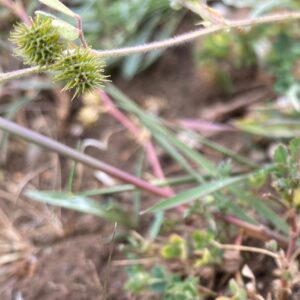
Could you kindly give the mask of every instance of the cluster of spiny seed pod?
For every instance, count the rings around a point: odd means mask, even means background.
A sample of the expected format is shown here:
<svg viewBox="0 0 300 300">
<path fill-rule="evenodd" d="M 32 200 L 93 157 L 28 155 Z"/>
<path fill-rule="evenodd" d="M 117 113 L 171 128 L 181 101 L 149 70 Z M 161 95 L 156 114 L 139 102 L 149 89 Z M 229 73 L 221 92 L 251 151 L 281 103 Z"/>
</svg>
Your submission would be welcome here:
<svg viewBox="0 0 300 300">
<path fill-rule="evenodd" d="M 19 23 L 11 34 L 11 38 L 10 40 L 16 44 L 16 48 L 15 52 L 17 56 L 19 56 L 23 58 L 25 64 L 29 65 L 42 66 L 47 66 L 51 65 L 56 62 L 59 57 L 64 49 L 64 46 L 60 39 L 60 36 L 58 32 L 53 26 L 50 18 L 43 18 L 39 16 L 34 20 L 32 21 L 31 27 L 23 23 Z"/>
<path fill-rule="evenodd" d="M 11 34 L 11 40 L 16 46 L 15 54 L 23 59 L 24 63 L 28 65 L 41 67 L 54 72 L 53 80 L 66 82 L 63 90 L 69 90 L 74 89 L 75 91 L 73 98 L 87 92 L 91 91 L 96 88 L 102 87 L 107 78 L 104 74 L 104 61 L 92 53 L 89 48 L 82 48 L 74 45 L 71 50 L 67 48 L 67 44 L 61 37 L 57 28 L 53 26 L 52 19 L 44 16 L 38 16 L 32 20 L 31 25 L 21 23 L 17 24 Z"/>
<path fill-rule="evenodd" d="M 92 54 L 89 49 L 83 48 L 77 48 L 75 49 L 67 50 L 64 54 L 56 63 L 53 67 L 53 70 L 57 72 L 54 78 L 55 81 L 59 81 L 63 80 L 67 82 L 63 90 L 75 89 L 74 97 L 84 93 L 85 91 L 89 91 L 97 87 L 102 87 L 106 77 L 103 73 L 104 71 L 104 64 L 102 60 L 98 57 Z"/>
</svg>

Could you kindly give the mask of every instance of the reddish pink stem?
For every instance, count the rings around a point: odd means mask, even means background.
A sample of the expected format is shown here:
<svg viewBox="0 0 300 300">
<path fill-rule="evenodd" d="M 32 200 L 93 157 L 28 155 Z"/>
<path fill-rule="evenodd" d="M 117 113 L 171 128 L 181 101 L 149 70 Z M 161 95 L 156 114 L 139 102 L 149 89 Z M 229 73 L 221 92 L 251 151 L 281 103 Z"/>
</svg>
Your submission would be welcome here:
<svg viewBox="0 0 300 300">
<path fill-rule="evenodd" d="M 79 36 L 81 43 L 83 47 L 83 48 L 87 48 L 88 46 L 84 36 L 83 29 L 82 20 L 80 16 L 78 15 L 76 15 L 77 25 L 78 30 L 79 32 Z"/>
<path fill-rule="evenodd" d="M 99 89 L 99 94 L 102 100 L 103 105 L 108 109 L 108 113 L 113 117 L 121 124 L 138 139 L 142 136 L 142 130 L 135 125 L 131 120 L 116 107 L 113 102 L 107 94 L 103 91 Z M 153 170 L 155 176 L 160 179 L 165 179 L 165 176 L 158 158 L 153 144 L 149 138 L 142 143 L 145 150 L 150 164 Z M 168 186 L 165 190 L 169 195 L 169 197 L 174 196 L 175 192 Z M 182 212 L 182 207 L 178 209 Z"/>
<path fill-rule="evenodd" d="M 297 217 L 295 212 L 293 210 L 292 212 L 291 221 L 289 242 L 288 244 L 287 253 L 286 255 L 288 260 L 290 260 L 297 246 L 297 241 L 299 234 L 299 230 L 297 222 Z"/>
<path fill-rule="evenodd" d="M 171 195 L 166 190 L 159 187 L 153 185 L 137 177 L 127 173 L 106 163 L 96 159 L 92 157 L 82 153 L 52 139 L 42 135 L 32 130 L 23 127 L 15 123 L 0 117 L 0 130 L 4 130 L 9 133 L 20 137 L 28 141 L 45 148 L 84 164 L 92 168 L 100 170 L 106 173 L 115 178 L 119 179 L 124 182 L 132 184 L 139 188 L 161 197 L 168 197 Z"/>
<path fill-rule="evenodd" d="M 281 247 L 287 247 L 288 245 L 288 239 L 278 233 L 273 231 L 266 227 L 262 225 L 254 225 L 239 219 L 232 215 L 225 214 L 221 213 L 215 213 L 214 216 L 218 219 L 237 226 L 242 229 L 244 229 L 244 232 L 249 236 L 251 236 L 263 241 L 267 241 L 273 239 L 277 241 Z"/>
<path fill-rule="evenodd" d="M 201 131 L 205 133 L 210 132 L 233 132 L 238 130 L 235 127 L 214 122 L 211 122 L 199 119 L 180 119 L 175 121 L 174 123 L 184 128 Z"/>
<path fill-rule="evenodd" d="M 151 141 L 149 140 L 147 141 L 145 141 L 143 145 L 147 153 L 148 159 L 151 163 L 155 176 L 160 179 L 164 179 L 165 177 L 161 166 L 155 150 L 153 145 Z"/>
<path fill-rule="evenodd" d="M 24 7 L 23 3 L 20 1 L 14 2 L 11 0 L 0 0 L 0 4 L 1 4 L 8 9 L 14 14 L 18 17 L 21 18 L 19 19 L 28 25 L 32 24 L 31 23 L 31 20 Z"/>
<path fill-rule="evenodd" d="M 108 109 L 108 113 L 112 116 L 127 129 L 137 138 L 138 138 L 140 134 L 140 130 L 116 107 L 110 98 L 104 91 L 100 90 L 98 92 L 104 106 Z"/>
<path fill-rule="evenodd" d="M 108 109 L 108 113 L 112 116 L 130 132 L 134 135 L 136 139 L 140 139 L 142 134 L 142 130 L 137 127 L 132 121 L 128 119 L 126 115 L 121 112 L 114 104 L 110 98 L 105 92 L 100 90 L 99 93 L 102 100 L 103 105 Z M 142 143 L 146 151 L 149 162 L 151 165 L 155 176 L 160 179 L 164 179 L 165 177 L 161 166 L 159 161 L 155 149 L 149 137 Z M 170 192 L 170 196 L 174 195 L 173 191 L 172 194 Z"/>
<path fill-rule="evenodd" d="M 154 147 L 151 141 L 149 140 L 150 141 L 146 141 L 143 146 L 144 146 L 145 150 L 147 153 L 148 159 L 152 166 L 155 176 L 160 179 L 165 179 L 165 176 L 158 158 Z M 165 189 L 170 195 L 170 197 L 175 195 L 175 193 L 173 189 L 169 187 L 166 187 Z M 177 210 L 182 211 L 182 206 L 179 206 Z"/>
</svg>

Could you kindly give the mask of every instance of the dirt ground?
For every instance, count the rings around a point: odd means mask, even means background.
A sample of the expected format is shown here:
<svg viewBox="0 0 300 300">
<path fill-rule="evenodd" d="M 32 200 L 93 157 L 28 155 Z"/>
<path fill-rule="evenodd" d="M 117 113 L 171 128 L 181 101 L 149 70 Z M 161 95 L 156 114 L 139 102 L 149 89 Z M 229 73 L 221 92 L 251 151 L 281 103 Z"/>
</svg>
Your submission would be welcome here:
<svg viewBox="0 0 300 300">
<path fill-rule="evenodd" d="M 0 271 L 0 299 L 5 300 L 82 300 L 87 299 L 92 300 L 101 299 L 107 271 L 107 260 L 112 245 L 106 242 L 112 232 L 113 226 L 93 217 L 55 209 L 31 202 L 21 195 L 24 187 L 57 188 L 64 184 L 60 179 L 61 173 L 65 174 L 72 163 L 49 153 L 39 153 L 39 150 L 13 138 L 8 148 L 8 156 L 2 166 L 0 193 L 1 207 L 3 211 L 1 235 L 6 247 L 12 248 L 13 257 L 6 257 L 7 263 Z M 223 121 L 234 115 L 242 114 L 246 106 L 243 101 L 251 94 L 268 93 L 268 83 L 258 78 L 254 67 L 234 76 L 235 91 L 226 95 L 217 89 L 197 67 L 192 58 L 192 45 L 185 45 L 174 49 L 168 50 L 155 65 L 131 82 L 126 82 L 119 78 L 112 78 L 119 88 L 145 108 L 170 120 L 185 118 L 195 118 L 199 117 Z M 96 151 L 88 152 L 99 158 L 123 169 L 131 171 L 138 145 L 112 120 L 107 116 L 103 116 L 93 128 L 85 129 L 79 134 L 80 138 L 102 139 L 105 135 L 113 132 L 106 151 L 100 153 Z M 45 124 L 52 124 L 53 120 L 60 120 L 51 101 L 42 98 L 39 103 L 44 111 L 43 118 L 37 117 L 37 112 L 24 112 L 17 115 L 18 122 L 48 131 Z M 63 126 L 58 121 L 51 130 L 51 134 L 64 142 L 74 146 L 77 137 L 76 130 L 78 126 L 75 115 L 81 103 L 73 103 L 69 113 L 65 113 Z M 112 266 L 109 284 L 109 299 L 114 300 L 132 299 L 122 289 L 125 279 L 124 268 Z M 80 187 L 93 188 L 99 186 L 91 171 L 84 169 Z M 241 148 L 241 142 L 236 142 L 227 136 L 222 135 L 219 139 L 235 148 Z M 168 175 L 173 172 L 167 157 L 161 154 L 161 159 Z M 28 167 L 25 157 L 29 156 L 37 152 L 40 158 Z M 113 252 L 113 261 L 123 257 L 116 247 Z M 119 200 L 128 204 L 126 193 Z M 228 103 L 234 103 L 237 107 L 228 107 Z M 250 88 L 246 88 L 250 79 L 252 83 Z M 28 122 L 30 115 L 34 120 Z M 63 129 L 63 137 L 59 131 Z"/>
</svg>

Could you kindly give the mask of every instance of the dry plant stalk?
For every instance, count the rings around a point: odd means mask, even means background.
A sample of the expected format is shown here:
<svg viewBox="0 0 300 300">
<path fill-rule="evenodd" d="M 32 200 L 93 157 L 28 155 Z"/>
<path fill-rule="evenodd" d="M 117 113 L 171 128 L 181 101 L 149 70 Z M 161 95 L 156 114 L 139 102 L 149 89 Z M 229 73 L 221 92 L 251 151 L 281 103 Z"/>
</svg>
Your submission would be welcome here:
<svg viewBox="0 0 300 300">
<path fill-rule="evenodd" d="M 22 265 L 32 265 L 34 262 L 34 248 L 30 244 L 30 243 L 23 238 L 21 233 L 15 228 L 7 216 L 1 208 L 0 211 L 0 250 L 0 267 L 2 268 L 2 272 L 0 278 L 0 282 L 3 282 L 9 278 L 9 277 L 22 272 L 19 268 Z"/>
</svg>

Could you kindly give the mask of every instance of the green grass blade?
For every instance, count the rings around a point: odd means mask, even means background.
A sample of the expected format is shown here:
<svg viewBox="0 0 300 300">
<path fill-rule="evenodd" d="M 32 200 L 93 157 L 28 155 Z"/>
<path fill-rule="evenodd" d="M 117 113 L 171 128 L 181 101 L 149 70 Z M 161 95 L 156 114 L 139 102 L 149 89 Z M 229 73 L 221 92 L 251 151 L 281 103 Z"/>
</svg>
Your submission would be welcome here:
<svg viewBox="0 0 300 300">
<path fill-rule="evenodd" d="M 185 204 L 189 203 L 200 197 L 202 197 L 218 191 L 231 185 L 235 184 L 244 180 L 248 176 L 240 176 L 236 177 L 227 178 L 211 182 L 203 184 L 201 186 L 187 190 L 171 198 L 165 199 L 153 206 L 141 213 L 152 213 L 169 209 Z"/>
<path fill-rule="evenodd" d="M 133 196 L 134 215 L 136 224 L 140 224 L 139 223 L 140 216 L 139 213 L 141 209 L 141 191 L 137 189 L 137 190 L 134 191 Z M 135 175 L 141 179 L 143 171 L 145 159 L 145 153 L 143 152 L 141 152 L 137 160 L 136 167 Z"/>
<path fill-rule="evenodd" d="M 84 196 L 90 196 L 107 195 L 117 193 L 128 192 L 136 190 L 135 186 L 128 184 L 124 184 L 126 185 L 119 185 L 111 187 L 88 190 L 78 193 L 79 195 Z M 152 184 L 158 186 L 162 187 L 169 186 L 177 186 L 177 185 L 193 183 L 197 182 L 194 177 L 195 176 L 188 175 L 184 176 L 180 176 L 172 178 L 163 179 L 159 179 L 151 181 Z"/>
<path fill-rule="evenodd" d="M 176 135 L 162 125 L 158 117 L 156 117 L 145 112 L 141 109 L 129 98 L 114 86 L 110 83 L 106 88 L 107 92 L 117 101 L 119 106 L 127 111 L 136 115 L 144 126 L 151 132 L 152 136 L 158 140 L 161 144 L 167 139 L 170 144 L 173 144 L 173 147 L 168 147 L 167 151 L 171 156 L 174 154 L 169 151 L 175 147 L 183 153 L 187 157 L 201 168 L 205 170 L 206 173 L 214 176 L 217 175 L 217 169 L 215 165 L 210 161 L 196 151 L 186 146 L 184 143 L 177 139 Z M 184 168 L 187 171 L 186 165 Z M 164 146 L 165 146 L 166 142 L 165 141 Z M 188 173 L 191 174 L 191 172 Z"/>
<path fill-rule="evenodd" d="M 227 204 L 227 210 L 225 211 L 229 212 L 237 217 L 242 220 L 252 224 L 258 224 L 258 223 L 253 217 L 249 216 L 245 210 L 232 201 L 228 201 Z"/>
<path fill-rule="evenodd" d="M 92 196 L 105 195 L 117 193 L 120 193 L 129 191 L 133 191 L 136 189 L 134 185 L 129 184 L 125 184 L 123 185 L 119 185 L 111 187 L 106 188 L 94 189 L 89 190 L 82 192 L 79 193 L 79 195 L 88 197 Z"/>
<path fill-rule="evenodd" d="M 199 142 L 204 145 L 226 156 L 231 158 L 237 162 L 244 165 L 248 166 L 252 168 L 256 168 L 259 166 L 258 165 L 250 161 L 250 160 L 243 156 L 235 152 L 228 148 L 221 145 L 202 136 L 194 132 L 190 132 L 192 136 L 192 138 L 194 138 Z"/>
<path fill-rule="evenodd" d="M 154 137 L 159 143 L 162 148 L 182 167 L 183 171 L 184 170 L 190 175 L 195 178 L 195 180 L 199 182 L 203 182 L 203 178 L 198 172 L 194 170 L 187 160 L 181 155 L 173 145 L 169 143 L 167 139 L 158 134 L 157 133 Z"/>
<path fill-rule="evenodd" d="M 198 167 L 202 169 L 208 174 L 213 176 L 217 176 L 217 169 L 214 163 L 209 160 L 199 153 L 199 152 L 192 149 L 179 140 L 173 132 L 162 125 L 160 121 L 147 114 L 143 113 L 143 115 L 140 115 L 140 120 L 156 139 L 158 139 L 158 136 L 161 136 L 163 141 L 167 141 L 174 146 L 172 148 L 176 148 L 188 158 L 195 163 Z"/>
<path fill-rule="evenodd" d="M 184 143 L 177 139 L 175 135 L 174 135 L 170 132 L 168 132 L 164 137 L 172 141 L 175 146 L 187 157 L 192 161 L 193 161 L 202 169 L 208 174 L 213 176 L 217 176 L 218 173 L 217 168 L 214 163 L 206 158 L 197 151 L 194 150 L 184 144 Z"/>
<path fill-rule="evenodd" d="M 257 199 L 251 197 L 248 202 L 249 202 L 250 207 L 251 207 L 264 219 L 268 221 L 273 225 L 280 231 L 284 233 L 288 233 L 289 231 L 289 227 L 287 223 L 278 215 L 263 202 L 263 200 Z"/>
<path fill-rule="evenodd" d="M 88 213 L 113 222 L 117 222 L 124 225 L 131 226 L 133 225 L 128 217 L 129 216 L 118 207 L 114 205 L 107 205 L 101 204 L 94 200 L 80 195 L 75 195 L 65 192 L 41 191 L 35 191 L 29 190 L 25 192 L 26 196 L 33 200 L 40 202 L 73 210 L 84 213 Z"/>
<path fill-rule="evenodd" d="M 49 7 L 55 10 L 71 17 L 76 18 L 76 14 L 61 2 L 58 0 L 40 0 L 38 1 Z"/>
<path fill-rule="evenodd" d="M 151 241 L 155 240 L 159 233 L 164 220 L 164 212 L 162 211 L 160 211 L 155 214 L 155 216 L 154 221 L 152 223 L 149 230 L 148 234 Z"/>
</svg>

